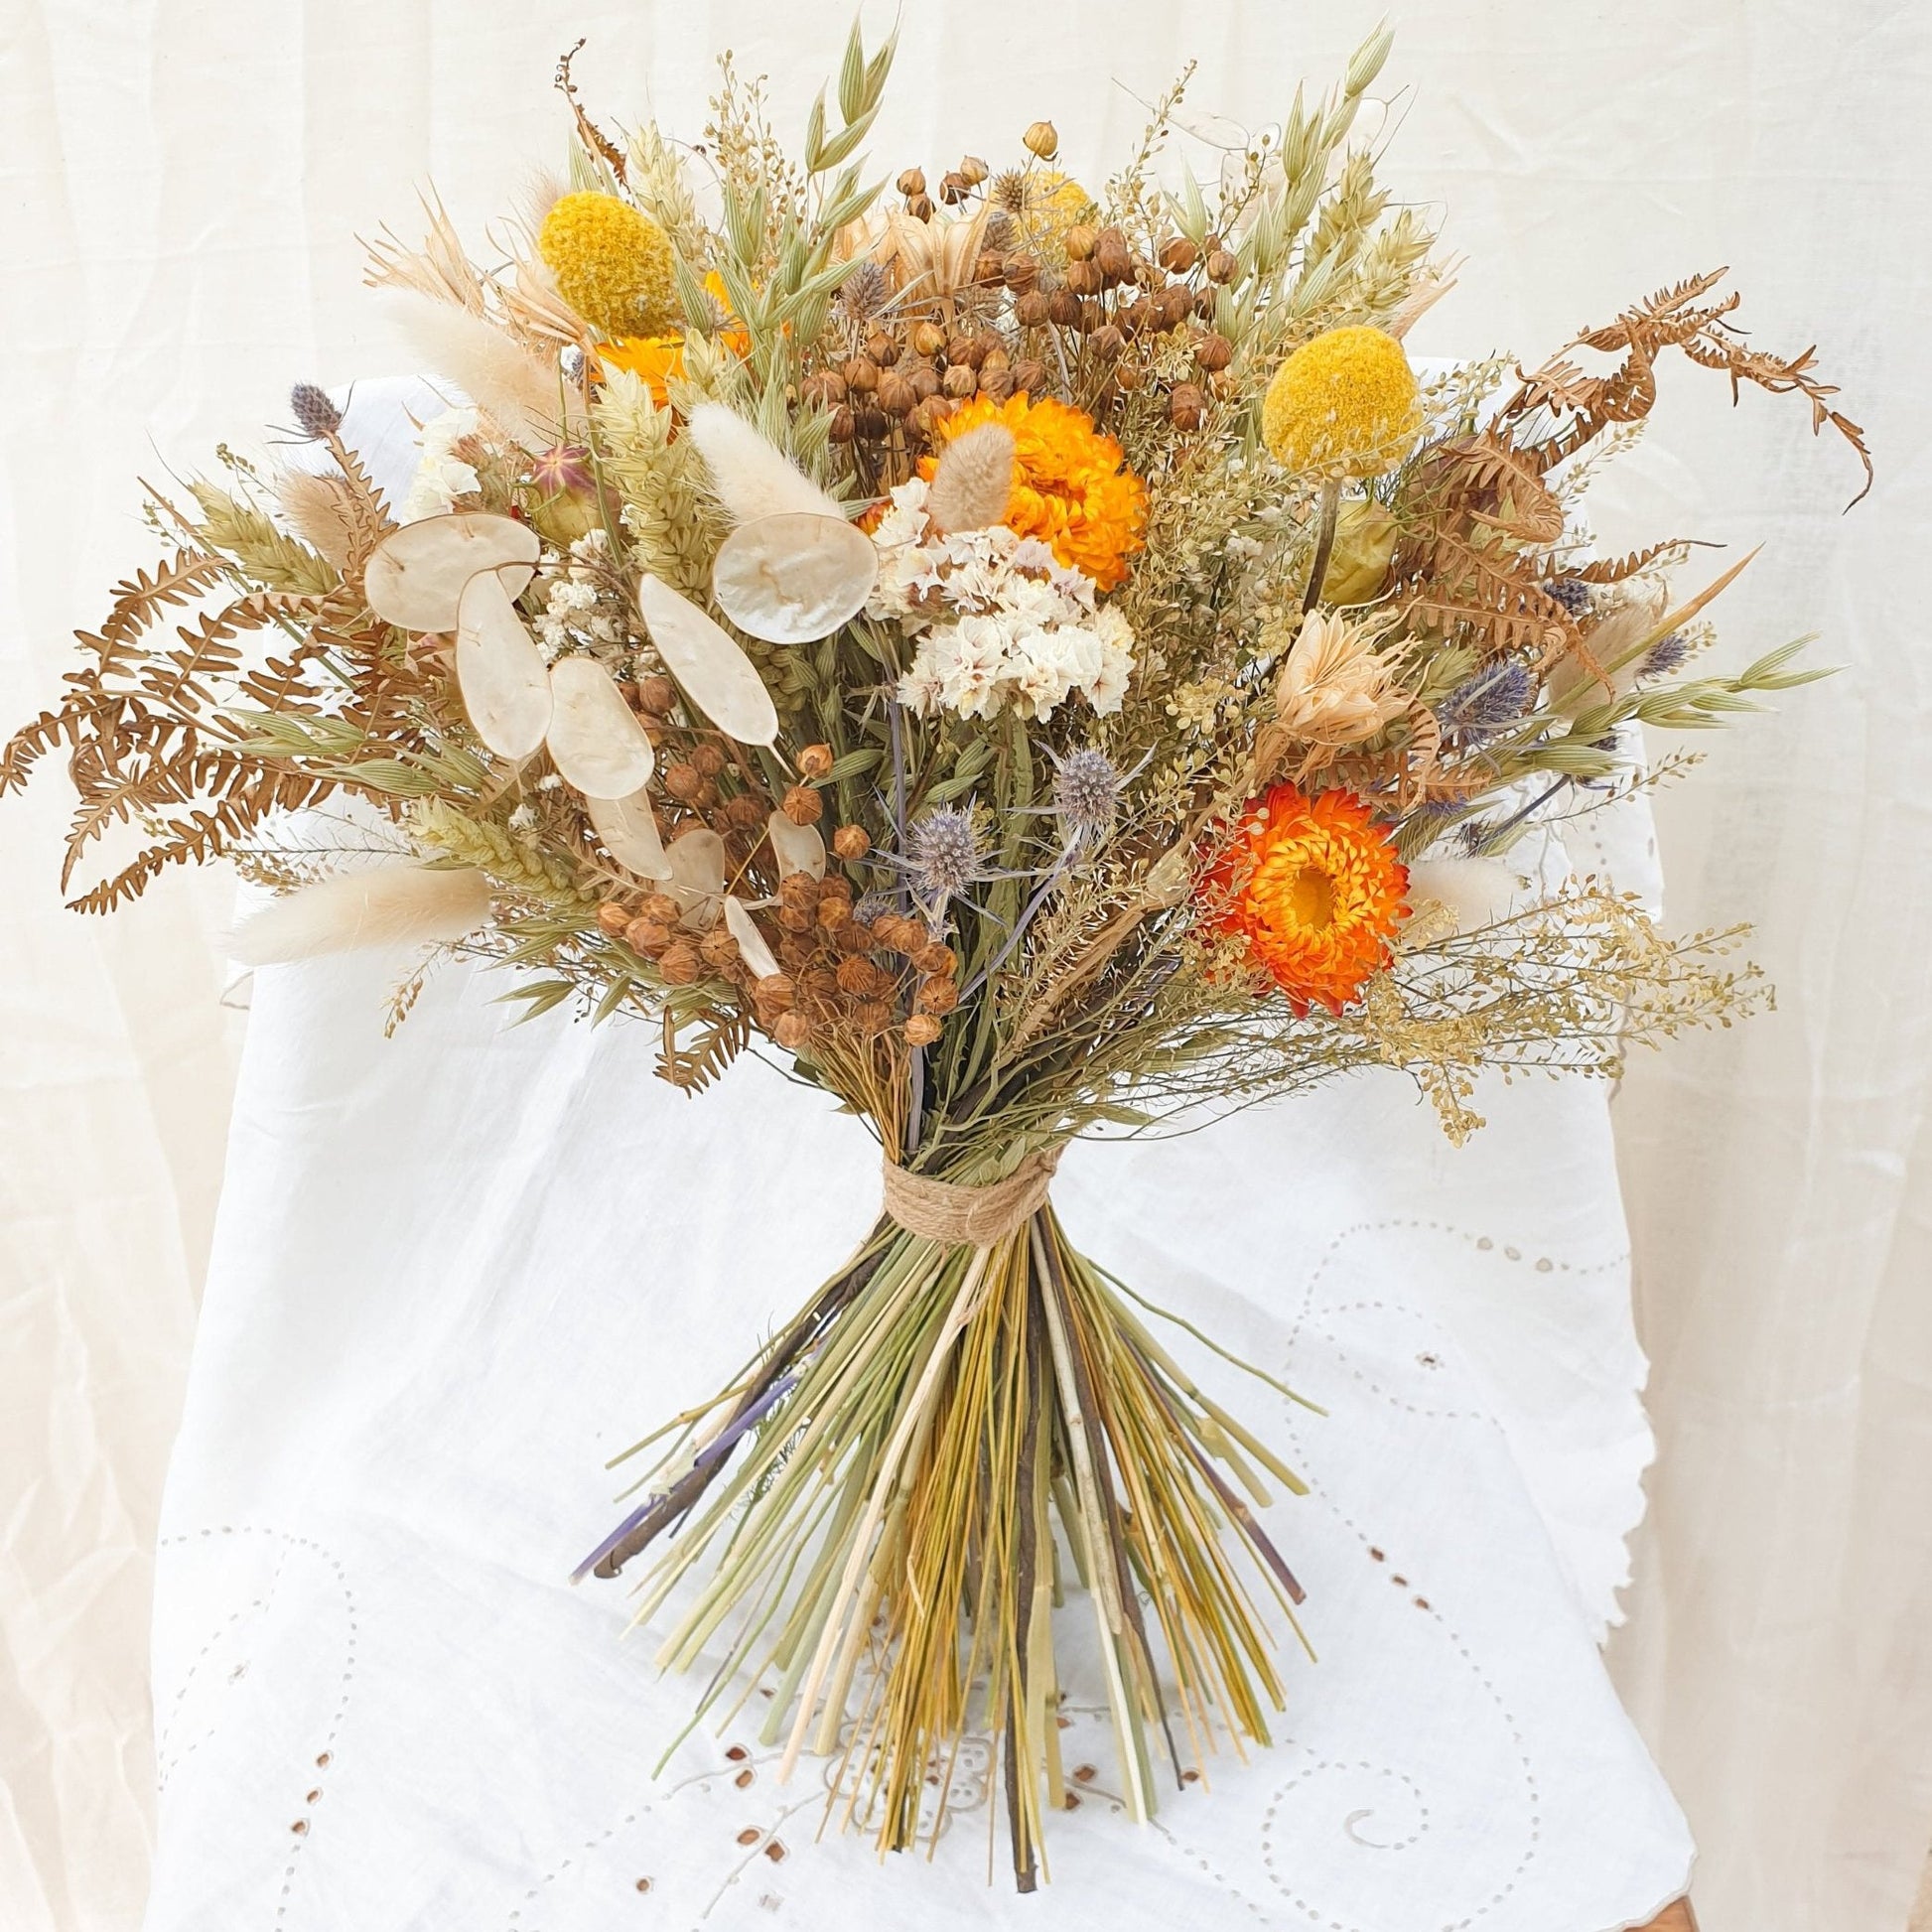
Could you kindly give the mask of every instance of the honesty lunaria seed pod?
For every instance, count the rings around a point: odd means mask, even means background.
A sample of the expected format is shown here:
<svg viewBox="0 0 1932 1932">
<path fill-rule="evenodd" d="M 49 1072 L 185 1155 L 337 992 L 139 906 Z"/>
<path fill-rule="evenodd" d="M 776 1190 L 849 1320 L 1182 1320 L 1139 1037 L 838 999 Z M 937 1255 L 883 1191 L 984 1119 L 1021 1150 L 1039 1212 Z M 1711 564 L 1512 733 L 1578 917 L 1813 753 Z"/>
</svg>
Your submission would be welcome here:
<svg viewBox="0 0 1932 1932">
<path fill-rule="evenodd" d="M 665 850 L 670 870 L 666 893 L 678 904 L 681 924 L 690 929 L 707 929 L 716 922 L 723 899 L 726 874 L 726 857 L 723 838 L 707 829 L 692 829 L 678 835 Z"/>
<path fill-rule="evenodd" d="M 799 824 L 780 810 L 773 810 L 766 821 L 766 829 L 781 883 L 788 884 L 792 878 L 803 877 L 815 881 L 824 878 L 827 862 L 826 847 L 816 824 Z"/>
<path fill-rule="evenodd" d="M 723 904 L 724 921 L 748 967 L 761 980 L 778 975 L 778 964 L 747 906 L 737 897 L 727 897 Z"/>
<path fill-rule="evenodd" d="M 455 616 L 457 682 L 470 721 L 486 747 L 501 757 L 518 761 L 532 756 L 542 744 L 553 719 L 553 694 L 542 654 L 518 614 L 498 571 L 480 571 L 463 587 Z"/>
<path fill-rule="evenodd" d="M 645 787 L 655 764 L 651 744 L 606 669 L 593 658 L 581 655 L 561 658 L 549 667 L 553 711 L 545 743 L 560 776 L 586 796 L 621 799 Z"/>
<path fill-rule="evenodd" d="M 462 590 L 480 571 L 497 572 L 508 598 L 520 595 L 534 574 L 540 547 L 537 533 L 522 521 L 489 513 L 465 511 L 419 519 L 390 532 L 371 552 L 364 566 L 364 592 L 372 613 L 385 621 L 416 632 L 446 631 L 456 626 Z"/>
<path fill-rule="evenodd" d="M 829 636 L 863 608 L 877 580 L 878 552 L 869 538 L 842 517 L 787 512 L 758 518 L 740 525 L 722 544 L 714 561 L 713 590 L 719 606 L 740 628 L 764 641 L 793 645 Z"/>
<path fill-rule="evenodd" d="M 771 698 L 744 650 L 705 613 L 655 577 L 642 573 L 634 595 L 641 618 L 661 658 L 694 705 L 722 731 L 742 744 L 771 745 L 777 737 L 778 721 Z"/>
<path fill-rule="evenodd" d="M 641 789 L 623 798 L 610 799 L 587 796 L 584 804 L 594 830 L 610 856 L 631 873 L 643 878 L 668 879 L 672 874 L 657 827 L 648 792 Z"/>
</svg>

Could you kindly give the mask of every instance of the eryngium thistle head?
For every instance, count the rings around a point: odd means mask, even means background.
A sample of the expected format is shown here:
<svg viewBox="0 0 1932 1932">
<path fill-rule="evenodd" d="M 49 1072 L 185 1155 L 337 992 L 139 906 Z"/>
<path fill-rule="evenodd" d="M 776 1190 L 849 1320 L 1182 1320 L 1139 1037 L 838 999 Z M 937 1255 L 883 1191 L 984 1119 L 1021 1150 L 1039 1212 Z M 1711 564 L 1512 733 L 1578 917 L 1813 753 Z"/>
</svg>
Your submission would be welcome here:
<svg viewBox="0 0 1932 1932">
<path fill-rule="evenodd" d="M 1640 660 L 1637 672 L 1638 680 L 1648 680 L 1668 676 L 1680 669 L 1690 655 L 1690 644 L 1681 632 L 1673 631 L 1661 638 Z"/>
<path fill-rule="evenodd" d="M 1535 695 L 1535 679 L 1528 667 L 1511 659 L 1485 668 L 1455 687 L 1436 708 L 1438 720 L 1445 729 L 1467 736 L 1480 736 L 1504 730 L 1522 716 Z"/>
<path fill-rule="evenodd" d="M 890 894 L 874 890 L 863 894 L 851 909 L 853 918 L 867 925 L 875 924 L 880 918 L 896 913 L 899 909 L 897 901 Z"/>
<path fill-rule="evenodd" d="M 1060 818 L 1069 844 L 1087 843 L 1103 837 L 1112 827 L 1118 810 L 1123 781 L 1118 769 L 1102 752 L 1084 748 L 1057 759 L 1053 790 L 1053 811 Z"/>
<path fill-rule="evenodd" d="M 343 420 L 342 413 L 321 386 L 308 382 L 297 382 L 290 391 L 290 406 L 298 426 L 307 437 L 315 441 L 322 441 L 339 433 Z"/>
<path fill-rule="evenodd" d="M 852 321 L 861 322 L 868 320 L 884 307 L 891 294 L 890 282 L 885 269 L 879 262 L 869 259 L 861 262 L 840 285 L 838 303 Z"/>
<path fill-rule="evenodd" d="M 977 837 L 970 809 L 950 806 L 934 809 L 909 827 L 907 861 L 914 888 L 923 899 L 935 903 L 959 895 L 983 876 Z"/>
<path fill-rule="evenodd" d="M 1541 586 L 1544 593 L 1560 605 L 1573 618 L 1583 617 L 1589 609 L 1589 591 L 1587 585 L 1576 578 L 1566 578 L 1547 583 Z"/>
</svg>

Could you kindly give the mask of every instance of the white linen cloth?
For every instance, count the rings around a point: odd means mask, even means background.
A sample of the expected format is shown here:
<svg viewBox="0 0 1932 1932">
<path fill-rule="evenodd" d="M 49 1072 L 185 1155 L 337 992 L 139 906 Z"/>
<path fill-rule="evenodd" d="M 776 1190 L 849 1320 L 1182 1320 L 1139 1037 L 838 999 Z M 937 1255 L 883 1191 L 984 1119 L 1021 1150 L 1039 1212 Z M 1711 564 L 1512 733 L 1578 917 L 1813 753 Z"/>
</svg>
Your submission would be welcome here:
<svg viewBox="0 0 1932 1932">
<path fill-rule="evenodd" d="M 654 1672 L 645 1638 L 622 1643 L 624 1588 L 562 1581 L 615 1518 L 607 1456 L 714 1386 L 850 1251 L 877 1207 L 877 1150 L 858 1125 L 754 1059 L 695 1102 L 655 1080 L 647 1028 L 511 1021 L 500 974 L 446 969 L 393 1039 L 381 1024 L 400 961 L 366 956 L 257 974 L 213 1263 L 164 1513 L 153 1661 L 162 1817 L 149 1932 L 452 1927 L 506 1932 L 888 1925 L 1162 1928 L 1204 1923 L 1389 1932 L 1621 1932 L 1684 1891 L 1692 1856 L 1685 1823 L 1616 1702 L 1597 1658 L 1650 1451 L 1603 1092 L 1579 1083 L 1487 1087 L 1488 1130 L 1458 1152 L 1400 1078 L 1365 1077 L 1165 1142 L 1075 1147 L 1054 1187 L 1071 1236 L 1145 1293 L 1328 1409 L 1317 1419 L 1177 1337 L 1192 1366 L 1310 1476 L 1313 1493 L 1274 1509 L 1269 1528 L 1311 1592 L 1305 1619 L 1321 1661 L 1288 1660 L 1291 1701 L 1275 1748 L 1217 1762 L 1137 1830 L 1111 1796 L 1111 1739 L 1096 1683 L 1072 1669 L 1065 1749 L 1080 1803 L 1049 1832 L 1050 1887 L 1023 1905 L 991 1846 L 997 1768 L 983 1744 L 968 1754 L 933 1868 L 827 1832 L 822 1766 L 781 1785 L 750 1723 L 678 1742 L 695 1685 Z M 422 390 L 364 384 L 349 427 L 394 483 L 408 453 L 401 404 L 432 414 Z M 1644 816 L 1592 820 L 1627 849 L 1589 855 L 1635 887 L 1655 883 Z M 1061 1612 L 1077 1658 L 1085 1605 Z"/>
</svg>

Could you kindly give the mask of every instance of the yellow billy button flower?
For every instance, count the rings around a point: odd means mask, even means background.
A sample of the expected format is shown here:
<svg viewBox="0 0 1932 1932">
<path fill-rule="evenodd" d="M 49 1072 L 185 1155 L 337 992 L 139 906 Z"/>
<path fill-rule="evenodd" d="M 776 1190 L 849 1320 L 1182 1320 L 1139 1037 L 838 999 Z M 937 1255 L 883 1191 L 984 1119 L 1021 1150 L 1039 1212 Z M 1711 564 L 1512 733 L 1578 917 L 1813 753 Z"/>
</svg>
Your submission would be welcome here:
<svg viewBox="0 0 1932 1932">
<path fill-rule="evenodd" d="M 643 212 L 615 196 L 586 191 L 565 195 L 554 204 L 537 233 L 538 252 L 555 277 L 563 299 L 601 335 L 612 338 L 645 337 L 665 331 L 676 321 L 671 243 L 661 228 Z"/>
<path fill-rule="evenodd" d="M 1400 343 L 1384 331 L 1353 325 L 1323 333 L 1290 354 L 1275 373 L 1264 400 L 1263 438 L 1271 452 L 1290 470 L 1335 483 L 1373 478 L 1395 469 L 1415 446 L 1424 427 L 1419 388 Z"/>
</svg>

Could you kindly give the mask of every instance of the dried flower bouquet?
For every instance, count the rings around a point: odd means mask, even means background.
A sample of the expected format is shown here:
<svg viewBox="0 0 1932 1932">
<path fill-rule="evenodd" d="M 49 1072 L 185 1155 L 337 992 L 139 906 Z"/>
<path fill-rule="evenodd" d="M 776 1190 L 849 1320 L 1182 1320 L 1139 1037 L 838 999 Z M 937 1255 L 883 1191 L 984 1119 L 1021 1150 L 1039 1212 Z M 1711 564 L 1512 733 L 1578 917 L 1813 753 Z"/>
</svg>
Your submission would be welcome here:
<svg viewBox="0 0 1932 1932">
<path fill-rule="evenodd" d="M 1757 997 L 1725 932 L 1673 939 L 1601 882 L 1525 890 L 1514 849 L 1646 783 L 1635 729 L 1713 727 L 1808 677 L 1786 645 L 1732 675 L 1703 671 L 1704 608 L 1742 565 L 1686 599 L 1668 588 L 1684 543 L 1591 560 L 1575 512 L 1587 468 L 1644 420 L 1666 352 L 1808 406 L 1864 456 L 1811 362 L 1746 347 L 1714 274 L 1664 290 L 1528 373 L 1485 361 L 1419 385 L 1402 337 L 1447 284 L 1424 220 L 1390 204 L 1350 127 L 1389 51 L 1378 33 L 1335 88 L 1199 182 L 1173 152 L 1176 86 L 1120 172 L 1094 194 L 1061 172 L 1044 122 L 1000 160 L 871 184 L 862 156 L 892 63 L 854 37 L 794 160 L 730 63 L 701 144 L 684 150 L 651 125 L 615 141 L 577 105 L 569 181 L 543 186 L 477 266 L 437 207 L 420 248 L 383 238 L 370 263 L 456 402 L 429 424 L 407 501 L 377 491 L 316 387 L 291 398 L 308 459 L 271 479 L 224 450 L 228 479 L 150 505 L 171 552 L 121 589 L 62 698 L 6 748 L 0 790 L 58 747 L 80 794 L 67 877 L 117 827 L 136 853 L 74 902 L 106 910 L 177 862 L 224 857 L 287 894 L 243 934 L 257 960 L 398 939 L 521 968 L 510 998 L 652 1021 L 666 1080 L 696 1092 L 757 1041 L 870 1124 L 884 1151 L 884 1208 L 850 1261 L 733 1382 L 662 1432 L 636 1507 L 585 1564 L 605 1577 L 650 1547 L 639 1609 L 724 1722 L 763 1683 L 770 1737 L 842 1757 L 841 1814 L 900 1849 L 943 1817 L 946 1767 L 969 1725 L 1001 1738 L 1013 1871 L 1032 1887 L 1059 1783 L 1054 1628 L 1077 1575 L 1095 1620 L 1130 1810 L 1229 1738 L 1263 1740 L 1286 1692 L 1276 1650 L 1302 1592 L 1254 1512 L 1296 1476 L 1169 1352 L 1152 1311 L 1068 1243 L 1048 1191 L 1069 1139 L 1251 1102 L 1375 1064 L 1410 1072 L 1460 1137 L 1484 1066 L 1614 1073 L 1627 1043 L 1732 1016 Z M 390 831 L 377 861 L 315 851 L 297 817 L 335 799 Z"/>
</svg>

